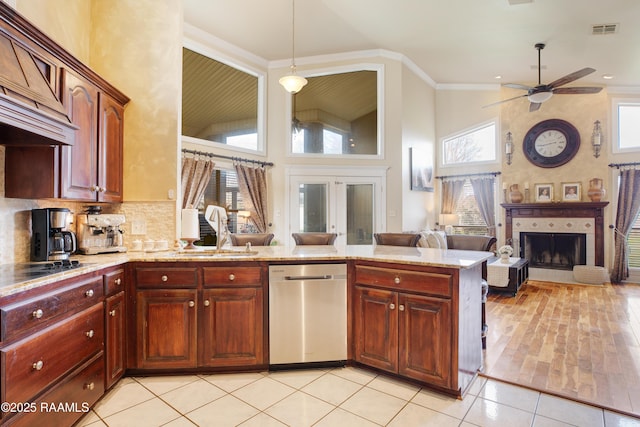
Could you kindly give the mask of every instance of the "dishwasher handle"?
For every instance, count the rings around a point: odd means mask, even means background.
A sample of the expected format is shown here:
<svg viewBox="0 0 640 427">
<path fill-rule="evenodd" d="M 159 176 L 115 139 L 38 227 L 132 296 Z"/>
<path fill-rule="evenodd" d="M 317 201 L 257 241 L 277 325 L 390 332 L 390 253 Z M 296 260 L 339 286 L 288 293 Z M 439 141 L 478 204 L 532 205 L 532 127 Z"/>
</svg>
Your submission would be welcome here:
<svg viewBox="0 0 640 427">
<path fill-rule="evenodd" d="M 290 281 L 311 280 L 325 280 L 332 279 L 334 275 L 304 275 L 300 276 L 284 276 L 284 280 Z"/>
</svg>

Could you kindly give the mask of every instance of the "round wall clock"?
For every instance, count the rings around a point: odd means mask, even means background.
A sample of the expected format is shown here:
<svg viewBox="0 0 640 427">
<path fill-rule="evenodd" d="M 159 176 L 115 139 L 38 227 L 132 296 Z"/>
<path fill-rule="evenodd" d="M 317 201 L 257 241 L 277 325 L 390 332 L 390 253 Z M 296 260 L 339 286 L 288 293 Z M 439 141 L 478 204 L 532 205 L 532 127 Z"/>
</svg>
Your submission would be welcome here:
<svg viewBox="0 0 640 427">
<path fill-rule="evenodd" d="M 568 162 L 577 154 L 580 144 L 580 137 L 579 133 L 575 127 L 566 121 L 558 119 L 550 119 L 541 122 L 533 126 L 526 134 L 523 143 L 523 151 L 527 159 L 536 166 L 547 168 L 557 167 Z"/>
</svg>

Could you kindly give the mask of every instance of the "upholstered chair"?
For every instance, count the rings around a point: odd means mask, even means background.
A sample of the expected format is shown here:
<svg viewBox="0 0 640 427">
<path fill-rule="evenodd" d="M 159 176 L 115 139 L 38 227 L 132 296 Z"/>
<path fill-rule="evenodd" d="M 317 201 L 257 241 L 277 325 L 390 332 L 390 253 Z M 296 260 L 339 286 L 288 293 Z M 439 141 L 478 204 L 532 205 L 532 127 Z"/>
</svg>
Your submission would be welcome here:
<svg viewBox="0 0 640 427">
<path fill-rule="evenodd" d="M 246 246 L 247 243 L 251 243 L 252 246 L 269 246 L 274 236 L 274 233 L 242 233 L 240 234 L 230 234 L 231 241 L 233 246 Z"/>
<path fill-rule="evenodd" d="M 377 245 L 399 246 L 415 247 L 420 239 L 420 234 L 402 233 L 374 233 L 374 237 Z"/>
<path fill-rule="evenodd" d="M 297 246 L 298 245 L 332 245 L 335 241 L 337 237 L 337 233 L 306 232 L 307 233 L 292 233 L 292 236 Z"/>
</svg>

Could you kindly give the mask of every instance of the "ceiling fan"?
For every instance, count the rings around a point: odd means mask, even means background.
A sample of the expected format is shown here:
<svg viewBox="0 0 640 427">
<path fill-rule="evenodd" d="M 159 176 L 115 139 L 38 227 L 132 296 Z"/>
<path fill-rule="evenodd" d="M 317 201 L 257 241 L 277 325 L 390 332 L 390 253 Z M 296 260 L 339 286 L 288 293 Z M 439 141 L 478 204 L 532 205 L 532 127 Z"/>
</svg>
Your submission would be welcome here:
<svg viewBox="0 0 640 427">
<path fill-rule="evenodd" d="M 538 43 L 534 45 L 538 52 L 538 85 L 534 87 L 520 84 L 511 83 L 503 84 L 503 86 L 516 89 L 526 90 L 527 94 L 511 98 L 484 106 L 487 107 L 499 104 L 524 97 L 527 97 L 530 102 L 529 112 L 538 110 L 542 103 L 550 99 L 553 94 L 594 94 L 601 91 L 602 87 L 574 87 L 564 88 L 560 87 L 595 72 L 595 69 L 587 67 L 560 78 L 548 84 L 541 84 L 541 50 L 545 48 L 545 43 Z"/>
</svg>

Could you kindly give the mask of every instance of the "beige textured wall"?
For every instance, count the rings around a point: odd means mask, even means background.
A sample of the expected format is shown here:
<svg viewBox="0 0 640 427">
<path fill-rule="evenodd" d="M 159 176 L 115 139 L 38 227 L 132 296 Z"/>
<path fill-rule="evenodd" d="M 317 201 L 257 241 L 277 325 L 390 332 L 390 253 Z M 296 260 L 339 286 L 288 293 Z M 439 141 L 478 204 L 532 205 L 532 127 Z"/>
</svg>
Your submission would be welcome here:
<svg viewBox="0 0 640 427">
<path fill-rule="evenodd" d="M 427 227 L 433 228 L 435 221 L 435 192 L 411 191 L 410 184 L 411 175 L 410 170 L 411 165 L 409 152 L 412 147 L 422 148 L 431 152 L 435 161 L 435 89 L 419 77 L 405 66 L 403 66 L 402 77 L 402 169 L 401 183 L 403 196 L 402 215 L 402 228 L 395 231 L 421 230 Z"/>
<path fill-rule="evenodd" d="M 124 173 L 124 196 L 126 201 L 167 201 L 169 190 L 177 191 L 179 117 L 181 93 L 182 31 L 182 2 L 178 0 L 120 0 L 116 2 L 93 0 L 91 13 L 93 25 L 91 29 L 91 66 L 132 99 L 125 112 Z"/>
</svg>

